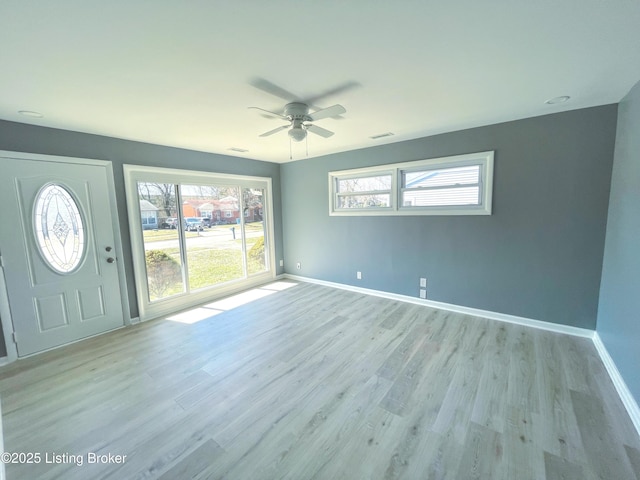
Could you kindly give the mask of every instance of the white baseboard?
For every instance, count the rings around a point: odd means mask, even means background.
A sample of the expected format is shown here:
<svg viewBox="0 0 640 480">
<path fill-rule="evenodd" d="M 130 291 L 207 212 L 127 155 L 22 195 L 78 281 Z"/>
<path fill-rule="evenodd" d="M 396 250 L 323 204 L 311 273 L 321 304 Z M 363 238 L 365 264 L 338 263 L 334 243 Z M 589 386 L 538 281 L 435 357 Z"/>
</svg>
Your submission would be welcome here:
<svg viewBox="0 0 640 480">
<path fill-rule="evenodd" d="M 595 332 L 592 330 L 537 320 L 506 314 L 469 307 L 423 299 L 392 293 L 348 285 L 289 274 L 285 274 L 284 278 L 327 286 L 344 290 L 421 305 L 434 308 L 515 324 L 522 325 L 545 330 L 560 333 L 589 338 L 593 338 Z"/>
<path fill-rule="evenodd" d="M 598 333 L 596 331 L 593 338 L 594 345 L 600 356 L 621 400 L 625 407 L 639 435 L 640 435 L 640 408 L 627 386 L 615 363 L 607 350 Z"/>
</svg>

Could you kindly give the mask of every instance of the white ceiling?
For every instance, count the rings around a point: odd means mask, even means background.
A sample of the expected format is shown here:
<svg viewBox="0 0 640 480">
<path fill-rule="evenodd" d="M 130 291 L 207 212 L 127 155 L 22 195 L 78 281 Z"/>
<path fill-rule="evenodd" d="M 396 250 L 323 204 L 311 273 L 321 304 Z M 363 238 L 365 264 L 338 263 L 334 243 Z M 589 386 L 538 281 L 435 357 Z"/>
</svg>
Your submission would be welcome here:
<svg viewBox="0 0 640 480">
<path fill-rule="evenodd" d="M 326 118 L 316 124 L 336 133 L 328 140 L 309 133 L 308 157 L 316 156 L 538 115 L 618 102 L 640 78 L 640 2 L 636 0 L 439 1 L 415 0 L 391 1 L 213 0 L 65 0 L 47 1 L 0 0 L 0 119 L 276 162 L 289 161 L 289 139 L 284 131 L 264 139 L 257 136 L 282 124 L 279 120 L 265 118 L 249 105 L 280 112 L 288 102 L 251 85 L 266 80 L 304 100 L 334 89 L 343 90 L 314 102 L 321 109 L 340 102 L 347 110 L 342 119 Z M 544 101 L 564 94 L 572 97 L 566 104 L 548 105 Z M 292 146 L 294 160 L 306 157 L 304 142 Z M 44 118 L 31 118 L 18 114 L 19 110 L 38 111 Z M 396 135 L 372 141 L 369 136 L 392 131 Z M 232 147 L 247 149 L 246 154 L 228 151 Z"/>
</svg>

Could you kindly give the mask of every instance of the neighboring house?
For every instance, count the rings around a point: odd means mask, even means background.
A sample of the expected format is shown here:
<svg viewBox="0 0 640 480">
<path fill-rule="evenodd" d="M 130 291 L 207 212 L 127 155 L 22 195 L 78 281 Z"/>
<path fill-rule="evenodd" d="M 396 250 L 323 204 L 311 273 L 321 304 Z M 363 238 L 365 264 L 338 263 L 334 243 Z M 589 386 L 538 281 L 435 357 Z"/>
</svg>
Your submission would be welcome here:
<svg viewBox="0 0 640 480">
<path fill-rule="evenodd" d="M 140 200 L 140 207 L 142 228 L 145 230 L 156 229 L 158 228 L 158 208 L 153 205 L 153 204 L 146 200 Z"/>
<path fill-rule="evenodd" d="M 184 218 L 195 217 L 199 217 L 199 211 L 198 206 L 195 201 L 190 201 L 184 200 L 186 201 L 183 201 L 182 209 L 183 215 Z"/>
<path fill-rule="evenodd" d="M 227 196 L 217 200 L 210 200 L 194 199 L 190 198 L 183 201 L 182 211 L 185 218 L 192 217 L 209 218 L 215 223 L 236 223 L 240 216 L 240 212 L 238 199 L 233 196 Z M 245 215 L 245 221 L 250 222 L 255 220 L 252 209 L 248 209 L 252 212 L 249 216 Z M 260 204 L 260 211 L 262 207 Z"/>
<path fill-rule="evenodd" d="M 262 221 L 263 217 L 263 209 L 262 204 L 258 204 L 250 207 L 245 208 L 244 213 L 245 218 L 245 222 L 250 223 L 255 222 Z"/>
<path fill-rule="evenodd" d="M 404 181 L 403 188 L 407 189 L 403 196 L 404 206 L 427 206 L 438 205 L 445 202 L 449 205 L 473 205 L 477 203 L 480 192 L 479 183 L 479 168 L 476 164 L 471 166 L 462 166 L 443 170 L 439 169 L 408 173 Z"/>
<path fill-rule="evenodd" d="M 200 215 L 197 215 L 203 218 L 212 218 L 212 213 L 214 209 L 214 207 L 211 202 L 207 202 L 201 205 L 200 204 L 199 211 Z"/>
<path fill-rule="evenodd" d="M 219 215 L 220 221 L 228 223 L 236 223 L 237 219 L 239 219 L 240 215 L 238 200 L 236 197 L 231 196 L 227 196 L 222 198 L 214 203 L 216 204 L 216 210 Z"/>
<path fill-rule="evenodd" d="M 219 201 L 215 200 L 206 200 L 189 198 L 183 201 L 182 211 L 185 218 L 190 217 L 210 218 L 215 220 L 220 218 L 220 212 Z"/>
</svg>

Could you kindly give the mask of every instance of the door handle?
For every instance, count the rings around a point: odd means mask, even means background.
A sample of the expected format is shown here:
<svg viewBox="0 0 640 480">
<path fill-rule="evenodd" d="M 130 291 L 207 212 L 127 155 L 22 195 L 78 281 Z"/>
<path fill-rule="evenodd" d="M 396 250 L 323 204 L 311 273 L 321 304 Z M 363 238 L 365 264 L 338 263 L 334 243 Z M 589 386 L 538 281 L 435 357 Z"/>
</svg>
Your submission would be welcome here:
<svg viewBox="0 0 640 480">
<path fill-rule="evenodd" d="M 115 259 L 111 257 L 110 257 L 106 259 L 107 263 L 111 263 L 110 264 L 115 262 Z"/>
</svg>

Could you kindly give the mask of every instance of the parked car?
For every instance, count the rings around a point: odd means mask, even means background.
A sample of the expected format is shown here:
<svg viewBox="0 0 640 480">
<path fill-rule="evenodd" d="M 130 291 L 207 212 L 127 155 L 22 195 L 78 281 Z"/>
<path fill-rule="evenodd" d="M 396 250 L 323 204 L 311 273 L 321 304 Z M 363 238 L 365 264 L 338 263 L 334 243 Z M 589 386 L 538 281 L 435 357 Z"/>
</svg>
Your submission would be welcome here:
<svg viewBox="0 0 640 480">
<path fill-rule="evenodd" d="M 201 219 L 204 227 L 209 228 L 212 226 L 212 219 L 207 217 L 205 217 Z"/>
<path fill-rule="evenodd" d="M 187 217 L 184 219 L 185 223 L 185 231 L 201 231 L 204 229 L 203 224 L 201 219 L 196 217 Z"/>
<path fill-rule="evenodd" d="M 161 228 L 166 229 L 176 229 L 178 224 L 178 219 L 174 217 L 169 217 L 161 224 Z"/>
</svg>

